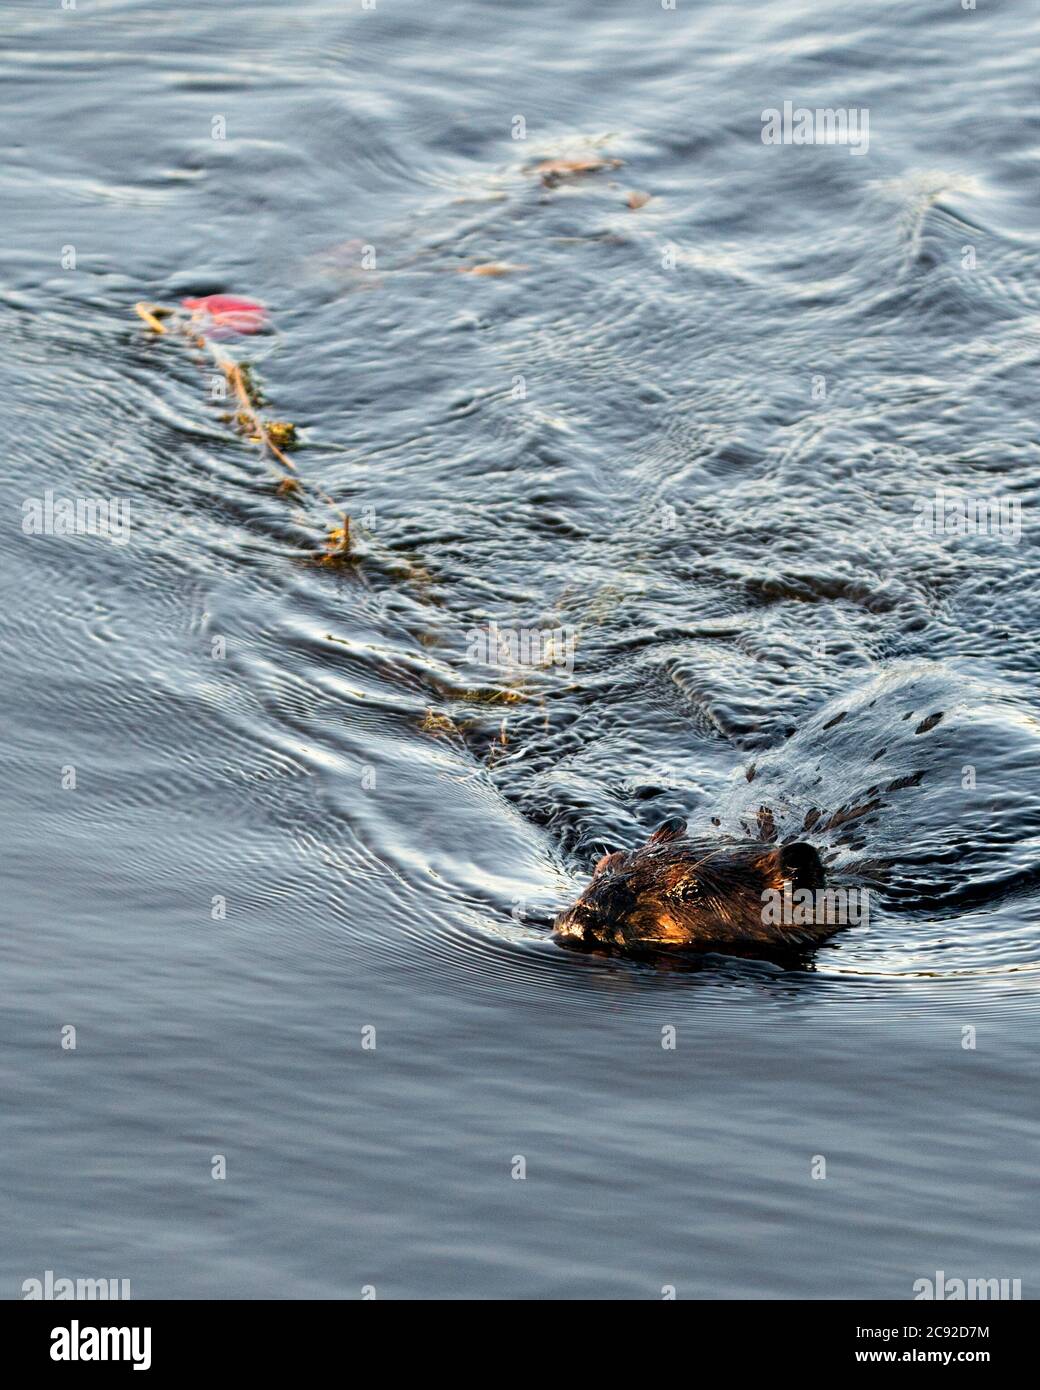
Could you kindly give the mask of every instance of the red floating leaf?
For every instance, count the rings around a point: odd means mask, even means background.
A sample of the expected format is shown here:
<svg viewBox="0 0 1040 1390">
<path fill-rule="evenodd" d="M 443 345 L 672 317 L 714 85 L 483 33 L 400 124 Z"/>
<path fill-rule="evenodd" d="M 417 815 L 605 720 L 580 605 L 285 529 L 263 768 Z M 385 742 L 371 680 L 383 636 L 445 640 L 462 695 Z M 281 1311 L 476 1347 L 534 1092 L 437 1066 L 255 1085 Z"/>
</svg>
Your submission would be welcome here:
<svg viewBox="0 0 1040 1390">
<path fill-rule="evenodd" d="M 214 294 L 198 298 L 189 298 L 181 301 L 183 307 L 189 310 L 197 317 L 205 317 L 213 326 L 244 334 L 258 332 L 266 326 L 266 307 L 255 301 L 228 295 Z"/>
</svg>

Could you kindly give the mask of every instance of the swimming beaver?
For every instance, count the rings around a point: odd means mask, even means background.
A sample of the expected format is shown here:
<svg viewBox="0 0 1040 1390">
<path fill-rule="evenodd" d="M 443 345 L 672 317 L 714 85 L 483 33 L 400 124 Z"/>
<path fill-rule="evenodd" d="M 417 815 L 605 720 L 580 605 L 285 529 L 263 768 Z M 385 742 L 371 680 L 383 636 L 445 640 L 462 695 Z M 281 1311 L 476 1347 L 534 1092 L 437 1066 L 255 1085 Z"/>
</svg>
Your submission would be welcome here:
<svg viewBox="0 0 1040 1390">
<path fill-rule="evenodd" d="M 554 934 L 562 944 L 657 948 L 666 947 L 711 948 L 761 944 L 796 947 L 823 940 L 837 929 L 834 925 L 785 923 L 764 911 L 764 894 L 823 888 L 825 875 L 817 850 L 804 841 L 777 846 L 762 841 L 728 842 L 688 837 L 686 821 L 674 818 L 660 826 L 644 845 L 631 852 L 615 852 L 603 856 L 595 867 L 593 879 L 576 903 L 556 918 Z"/>
<path fill-rule="evenodd" d="M 735 773 L 729 792 L 717 801 L 709 823 L 692 836 L 681 819 L 664 823 L 642 847 L 603 855 L 579 900 L 556 918 L 555 937 L 562 945 L 650 950 L 683 948 L 769 954 L 814 946 L 845 924 L 828 913 L 830 897 L 871 897 L 896 910 L 952 914 L 1030 891 L 1040 882 L 1035 846 L 1040 840 L 1040 797 L 1034 775 L 1040 753 L 1040 724 L 1012 690 L 982 684 L 935 662 L 897 662 L 811 713 L 778 744 Z M 801 888 L 814 903 L 813 917 L 785 911 Z M 775 912 L 777 889 L 783 911 Z"/>
</svg>

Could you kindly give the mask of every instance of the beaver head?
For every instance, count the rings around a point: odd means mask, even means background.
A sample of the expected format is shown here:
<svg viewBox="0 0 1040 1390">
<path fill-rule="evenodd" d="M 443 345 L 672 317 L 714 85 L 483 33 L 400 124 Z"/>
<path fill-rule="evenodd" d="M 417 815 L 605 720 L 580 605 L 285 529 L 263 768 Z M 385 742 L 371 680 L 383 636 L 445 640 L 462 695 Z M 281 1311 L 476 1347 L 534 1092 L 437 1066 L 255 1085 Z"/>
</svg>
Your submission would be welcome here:
<svg viewBox="0 0 1040 1390">
<path fill-rule="evenodd" d="M 575 904 L 557 917 L 553 933 L 560 944 L 659 948 L 664 947 L 696 947 L 707 949 L 740 944 L 796 945 L 805 942 L 805 932 L 786 930 L 763 913 L 764 893 L 790 885 L 792 890 L 823 887 L 824 870 L 815 848 L 803 841 L 778 846 L 756 841 L 721 841 L 687 837 L 685 820 L 666 821 L 637 850 L 605 854 L 596 865 L 592 880 Z"/>
</svg>

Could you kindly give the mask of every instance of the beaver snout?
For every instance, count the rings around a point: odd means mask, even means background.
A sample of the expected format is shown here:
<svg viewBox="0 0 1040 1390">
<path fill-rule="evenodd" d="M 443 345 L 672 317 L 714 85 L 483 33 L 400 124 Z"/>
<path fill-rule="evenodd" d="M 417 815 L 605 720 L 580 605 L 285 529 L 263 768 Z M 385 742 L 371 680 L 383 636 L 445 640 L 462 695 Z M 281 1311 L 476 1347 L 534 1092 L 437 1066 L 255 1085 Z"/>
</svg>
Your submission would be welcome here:
<svg viewBox="0 0 1040 1390">
<path fill-rule="evenodd" d="M 555 920 L 553 934 L 557 940 L 567 942 L 590 942 L 611 940 L 620 921 L 624 920 L 623 915 L 604 911 L 602 907 L 591 905 L 582 899 L 570 908 L 558 914 Z"/>
<path fill-rule="evenodd" d="M 571 940 L 582 940 L 591 924 L 588 919 L 588 915 L 580 906 L 575 906 L 558 914 L 555 919 L 553 929 L 553 936 L 558 939 Z"/>
</svg>

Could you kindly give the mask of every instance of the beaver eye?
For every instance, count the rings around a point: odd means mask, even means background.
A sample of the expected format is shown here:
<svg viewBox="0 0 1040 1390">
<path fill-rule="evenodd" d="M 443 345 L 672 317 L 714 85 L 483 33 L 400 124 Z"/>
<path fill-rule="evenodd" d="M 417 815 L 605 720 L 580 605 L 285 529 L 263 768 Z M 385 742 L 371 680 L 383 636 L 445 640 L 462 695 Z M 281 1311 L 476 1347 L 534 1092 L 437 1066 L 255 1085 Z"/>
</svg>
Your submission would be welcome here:
<svg viewBox="0 0 1040 1390">
<path fill-rule="evenodd" d="M 681 884 L 678 889 L 676 895 L 680 901 L 687 902 L 692 902 L 702 898 L 703 894 L 701 885 L 695 881 L 686 881 Z"/>
</svg>

